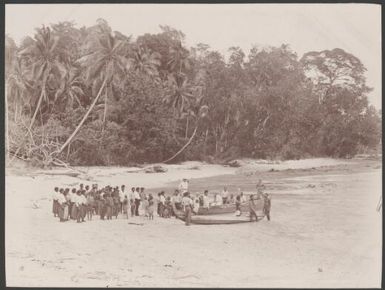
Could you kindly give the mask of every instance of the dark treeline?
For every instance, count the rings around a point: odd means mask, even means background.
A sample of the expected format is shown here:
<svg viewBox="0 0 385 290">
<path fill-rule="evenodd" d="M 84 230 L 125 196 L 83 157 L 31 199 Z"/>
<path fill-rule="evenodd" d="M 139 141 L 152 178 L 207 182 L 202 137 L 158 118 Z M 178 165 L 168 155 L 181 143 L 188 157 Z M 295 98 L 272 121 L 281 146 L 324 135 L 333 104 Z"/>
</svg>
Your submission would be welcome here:
<svg viewBox="0 0 385 290">
<path fill-rule="evenodd" d="M 243 157 L 292 159 L 315 156 L 350 157 L 359 152 L 367 152 L 378 149 L 381 136 L 381 113 L 368 103 L 367 96 L 371 89 L 366 85 L 364 74 L 365 69 L 359 59 L 339 48 L 317 52 L 308 52 L 300 58 L 286 45 L 264 48 L 253 47 L 247 55 L 238 47 L 230 47 L 228 61 L 218 52 L 203 43 L 191 48 L 184 47 L 184 34 L 167 26 L 161 26 L 161 33 L 141 35 L 135 39 L 111 29 L 106 21 L 99 19 L 95 26 L 77 28 L 74 24 L 66 22 L 37 28 L 34 37 L 26 36 L 18 47 L 10 37 L 6 36 L 6 106 L 7 110 L 6 145 L 12 157 L 24 158 L 45 164 L 100 165 L 128 165 L 134 163 L 191 160 L 212 161 Z"/>
</svg>

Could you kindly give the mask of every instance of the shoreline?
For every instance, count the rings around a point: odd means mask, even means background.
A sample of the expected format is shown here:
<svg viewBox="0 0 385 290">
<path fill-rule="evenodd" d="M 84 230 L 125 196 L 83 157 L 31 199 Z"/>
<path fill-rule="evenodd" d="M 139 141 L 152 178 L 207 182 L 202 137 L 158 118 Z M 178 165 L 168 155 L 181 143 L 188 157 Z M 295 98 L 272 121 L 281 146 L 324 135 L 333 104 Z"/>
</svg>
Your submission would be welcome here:
<svg viewBox="0 0 385 290">
<path fill-rule="evenodd" d="M 191 180 L 192 193 L 205 187 L 221 190 L 224 183 L 230 184 L 229 188 L 238 188 L 241 183 L 245 190 L 254 190 L 257 179 L 262 178 L 266 187 L 266 192 L 273 191 L 271 221 L 263 220 L 257 223 L 212 226 L 194 225 L 187 227 L 177 219 L 164 219 L 156 216 L 152 222 L 140 216 L 126 219 L 121 216 L 110 221 L 100 220 L 96 215 L 93 220 L 78 224 L 71 222 L 61 223 L 52 216 L 50 194 L 53 186 L 59 182 L 66 186 L 76 186 L 83 181 L 79 178 L 64 176 L 11 176 L 6 178 L 6 269 L 7 286 L 78 287 L 235 287 L 241 283 L 243 287 L 311 287 L 315 283 L 320 287 L 344 288 L 349 287 L 370 288 L 379 286 L 381 282 L 382 216 L 376 209 L 378 198 L 382 191 L 382 164 L 378 161 L 355 161 L 350 163 L 310 168 L 260 172 L 252 174 L 232 168 L 233 174 L 221 174 L 223 169 L 205 168 Z M 174 168 L 166 173 L 131 173 L 127 175 L 144 176 L 142 180 L 154 185 L 161 183 L 162 188 L 152 187 L 151 192 L 163 188 L 171 189 L 177 182 L 174 178 L 196 170 Z M 121 181 L 119 175 L 107 176 L 102 177 Z M 238 271 L 235 265 L 245 265 L 242 271 Z M 201 176 L 201 172 L 213 174 L 206 177 Z"/>
</svg>

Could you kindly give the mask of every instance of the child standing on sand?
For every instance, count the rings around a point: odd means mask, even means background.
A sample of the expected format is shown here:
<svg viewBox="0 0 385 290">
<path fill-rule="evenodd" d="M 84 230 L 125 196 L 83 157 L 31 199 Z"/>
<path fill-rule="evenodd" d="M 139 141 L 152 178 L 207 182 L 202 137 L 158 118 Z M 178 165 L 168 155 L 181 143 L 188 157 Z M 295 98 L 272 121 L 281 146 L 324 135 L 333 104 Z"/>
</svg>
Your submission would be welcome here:
<svg viewBox="0 0 385 290">
<path fill-rule="evenodd" d="M 93 211 L 94 203 L 95 202 L 94 199 L 93 195 L 90 192 L 87 196 L 87 220 L 92 220 Z"/>
<path fill-rule="evenodd" d="M 58 206 L 59 208 L 58 202 L 59 188 L 57 187 L 54 188 L 54 193 L 52 195 L 52 202 L 53 200 L 52 207 L 52 212 L 54 215 L 55 218 L 58 214 Z"/>
<path fill-rule="evenodd" d="M 132 218 L 135 214 L 136 210 L 136 204 L 134 200 L 135 199 L 130 199 L 130 204 L 131 216 Z"/>
<path fill-rule="evenodd" d="M 148 217 L 148 212 L 149 202 L 146 196 L 143 197 L 142 205 L 145 217 Z"/>
<path fill-rule="evenodd" d="M 123 213 L 127 218 L 128 220 L 129 212 L 129 201 L 127 195 L 125 195 L 122 203 L 122 207 Z"/>
<path fill-rule="evenodd" d="M 148 201 L 148 216 L 149 220 L 153 220 L 154 218 L 154 212 L 155 206 L 153 197 L 150 193 Z"/>
</svg>

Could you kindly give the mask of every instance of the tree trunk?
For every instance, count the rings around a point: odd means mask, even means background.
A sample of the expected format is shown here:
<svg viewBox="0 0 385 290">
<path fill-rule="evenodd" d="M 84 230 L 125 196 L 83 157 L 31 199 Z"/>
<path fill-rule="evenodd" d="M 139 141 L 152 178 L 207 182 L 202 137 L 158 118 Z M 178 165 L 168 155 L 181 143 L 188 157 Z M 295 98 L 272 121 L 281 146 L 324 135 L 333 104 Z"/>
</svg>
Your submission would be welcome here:
<svg viewBox="0 0 385 290">
<path fill-rule="evenodd" d="M 108 85 L 106 86 L 105 95 L 105 105 L 103 119 L 103 127 L 104 129 L 105 120 L 106 122 L 107 107 L 108 91 Z"/>
<path fill-rule="evenodd" d="M 43 83 L 41 94 L 39 98 L 38 103 L 33 116 L 29 127 L 29 129 L 30 131 L 35 121 L 37 114 L 38 110 L 39 111 L 41 104 L 45 91 L 45 83 Z"/>
<path fill-rule="evenodd" d="M 71 142 L 73 138 L 77 133 L 80 129 L 83 124 L 94 107 L 101 94 L 106 83 L 107 79 L 105 79 L 98 93 L 90 107 L 74 131 L 67 140 L 61 147 L 59 151 L 57 153 L 63 152 L 61 151 L 66 148 L 67 145 Z"/>
<path fill-rule="evenodd" d="M 8 112 L 8 100 L 7 102 L 8 96 L 8 90 L 6 85 L 5 102 L 5 120 L 6 140 L 6 153 L 8 156 L 9 152 L 9 128 L 8 124 L 9 122 L 8 117 L 9 119 Z"/>
<path fill-rule="evenodd" d="M 188 133 L 189 121 L 189 117 L 187 116 L 186 124 L 185 135 L 186 140 L 187 139 Z"/>
<path fill-rule="evenodd" d="M 24 137 L 23 141 L 22 142 L 13 155 L 13 157 L 10 161 L 10 165 L 13 162 L 20 150 L 23 145 L 25 144 L 27 135 L 28 135 L 33 125 L 36 118 L 37 113 L 39 109 L 44 95 L 45 89 L 45 82 L 43 82 L 41 94 L 39 98 L 38 103 L 33 116 L 31 122 L 29 126 L 28 131 Z"/>
<path fill-rule="evenodd" d="M 204 155 L 206 158 L 207 148 L 207 143 L 208 131 L 210 130 L 207 129 L 205 133 L 204 146 Z"/>
<path fill-rule="evenodd" d="M 186 144 L 176 153 L 170 158 L 162 162 L 162 163 L 166 163 L 172 160 L 187 148 L 188 146 L 192 141 L 195 136 L 196 133 L 198 128 L 198 125 L 197 125 L 194 130 L 193 134 L 192 135 Z"/>
</svg>

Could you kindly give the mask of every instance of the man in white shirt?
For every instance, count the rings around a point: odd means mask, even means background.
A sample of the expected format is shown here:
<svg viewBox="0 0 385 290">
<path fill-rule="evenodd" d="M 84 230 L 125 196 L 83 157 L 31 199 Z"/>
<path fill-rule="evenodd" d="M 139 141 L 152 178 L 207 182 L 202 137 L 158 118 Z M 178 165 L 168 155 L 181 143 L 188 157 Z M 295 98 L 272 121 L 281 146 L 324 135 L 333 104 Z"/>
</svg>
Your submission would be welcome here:
<svg viewBox="0 0 385 290">
<path fill-rule="evenodd" d="M 203 200 L 203 207 L 205 208 L 209 208 L 210 204 L 208 194 L 208 190 L 206 190 L 204 191 Z"/>
<path fill-rule="evenodd" d="M 134 198 L 136 207 L 135 211 L 135 215 L 138 216 L 139 216 L 139 208 L 141 200 L 139 191 L 140 189 L 138 186 L 134 192 Z"/>
<path fill-rule="evenodd" d="M 215 200 L 214 201 L 215 205 L 221 205 L 223 204 L 223 200 L 220 194 L 218 192 L 215 196 Z"/>
<path fill-rule="evenodd" d="M 225 186 L 221 194 L 222 196 L 223 205 L 224 204 L 226 204 L 228 200 L 229 192 L 227 191 L 227 187 Z"/>
<path fill-rule="evenodd" d="M 52 194 L 52 211 L 54 215 L 55 218 L 58 214 L 58 204 L 57 200 L 58 200 L 59 189 L 60 188 L 56 187 L 55 186 L 54 191 Z"/>
<path fill-rule="evenodd" d="M 184 196 L 182 199 L 182 203 L 185 213 L 185 223 L 188 227 L 190 225 L 191 219 L 191 215 L 192 211 L 193 201 L 190 197 L 187 191 L 184 195 Z"/>
<path fill-rule="evenodd" d="M 122 184 L 121 189 L 119 192 L 120 207 L 120 211 L 122 214 L 123 210 L 123 204 L 124 198 L 126 194 L 125 189 L 125 185 L 123 185 Z"/>
<path fill-rule="evenodd" d="M 183 193 L 188 192 L 189 183 L 188 179 L 184 178 L 181 182 L 178 187 L 180 192 L 182 193 L 180 194 L 185 194 Z"/>
</svg>

